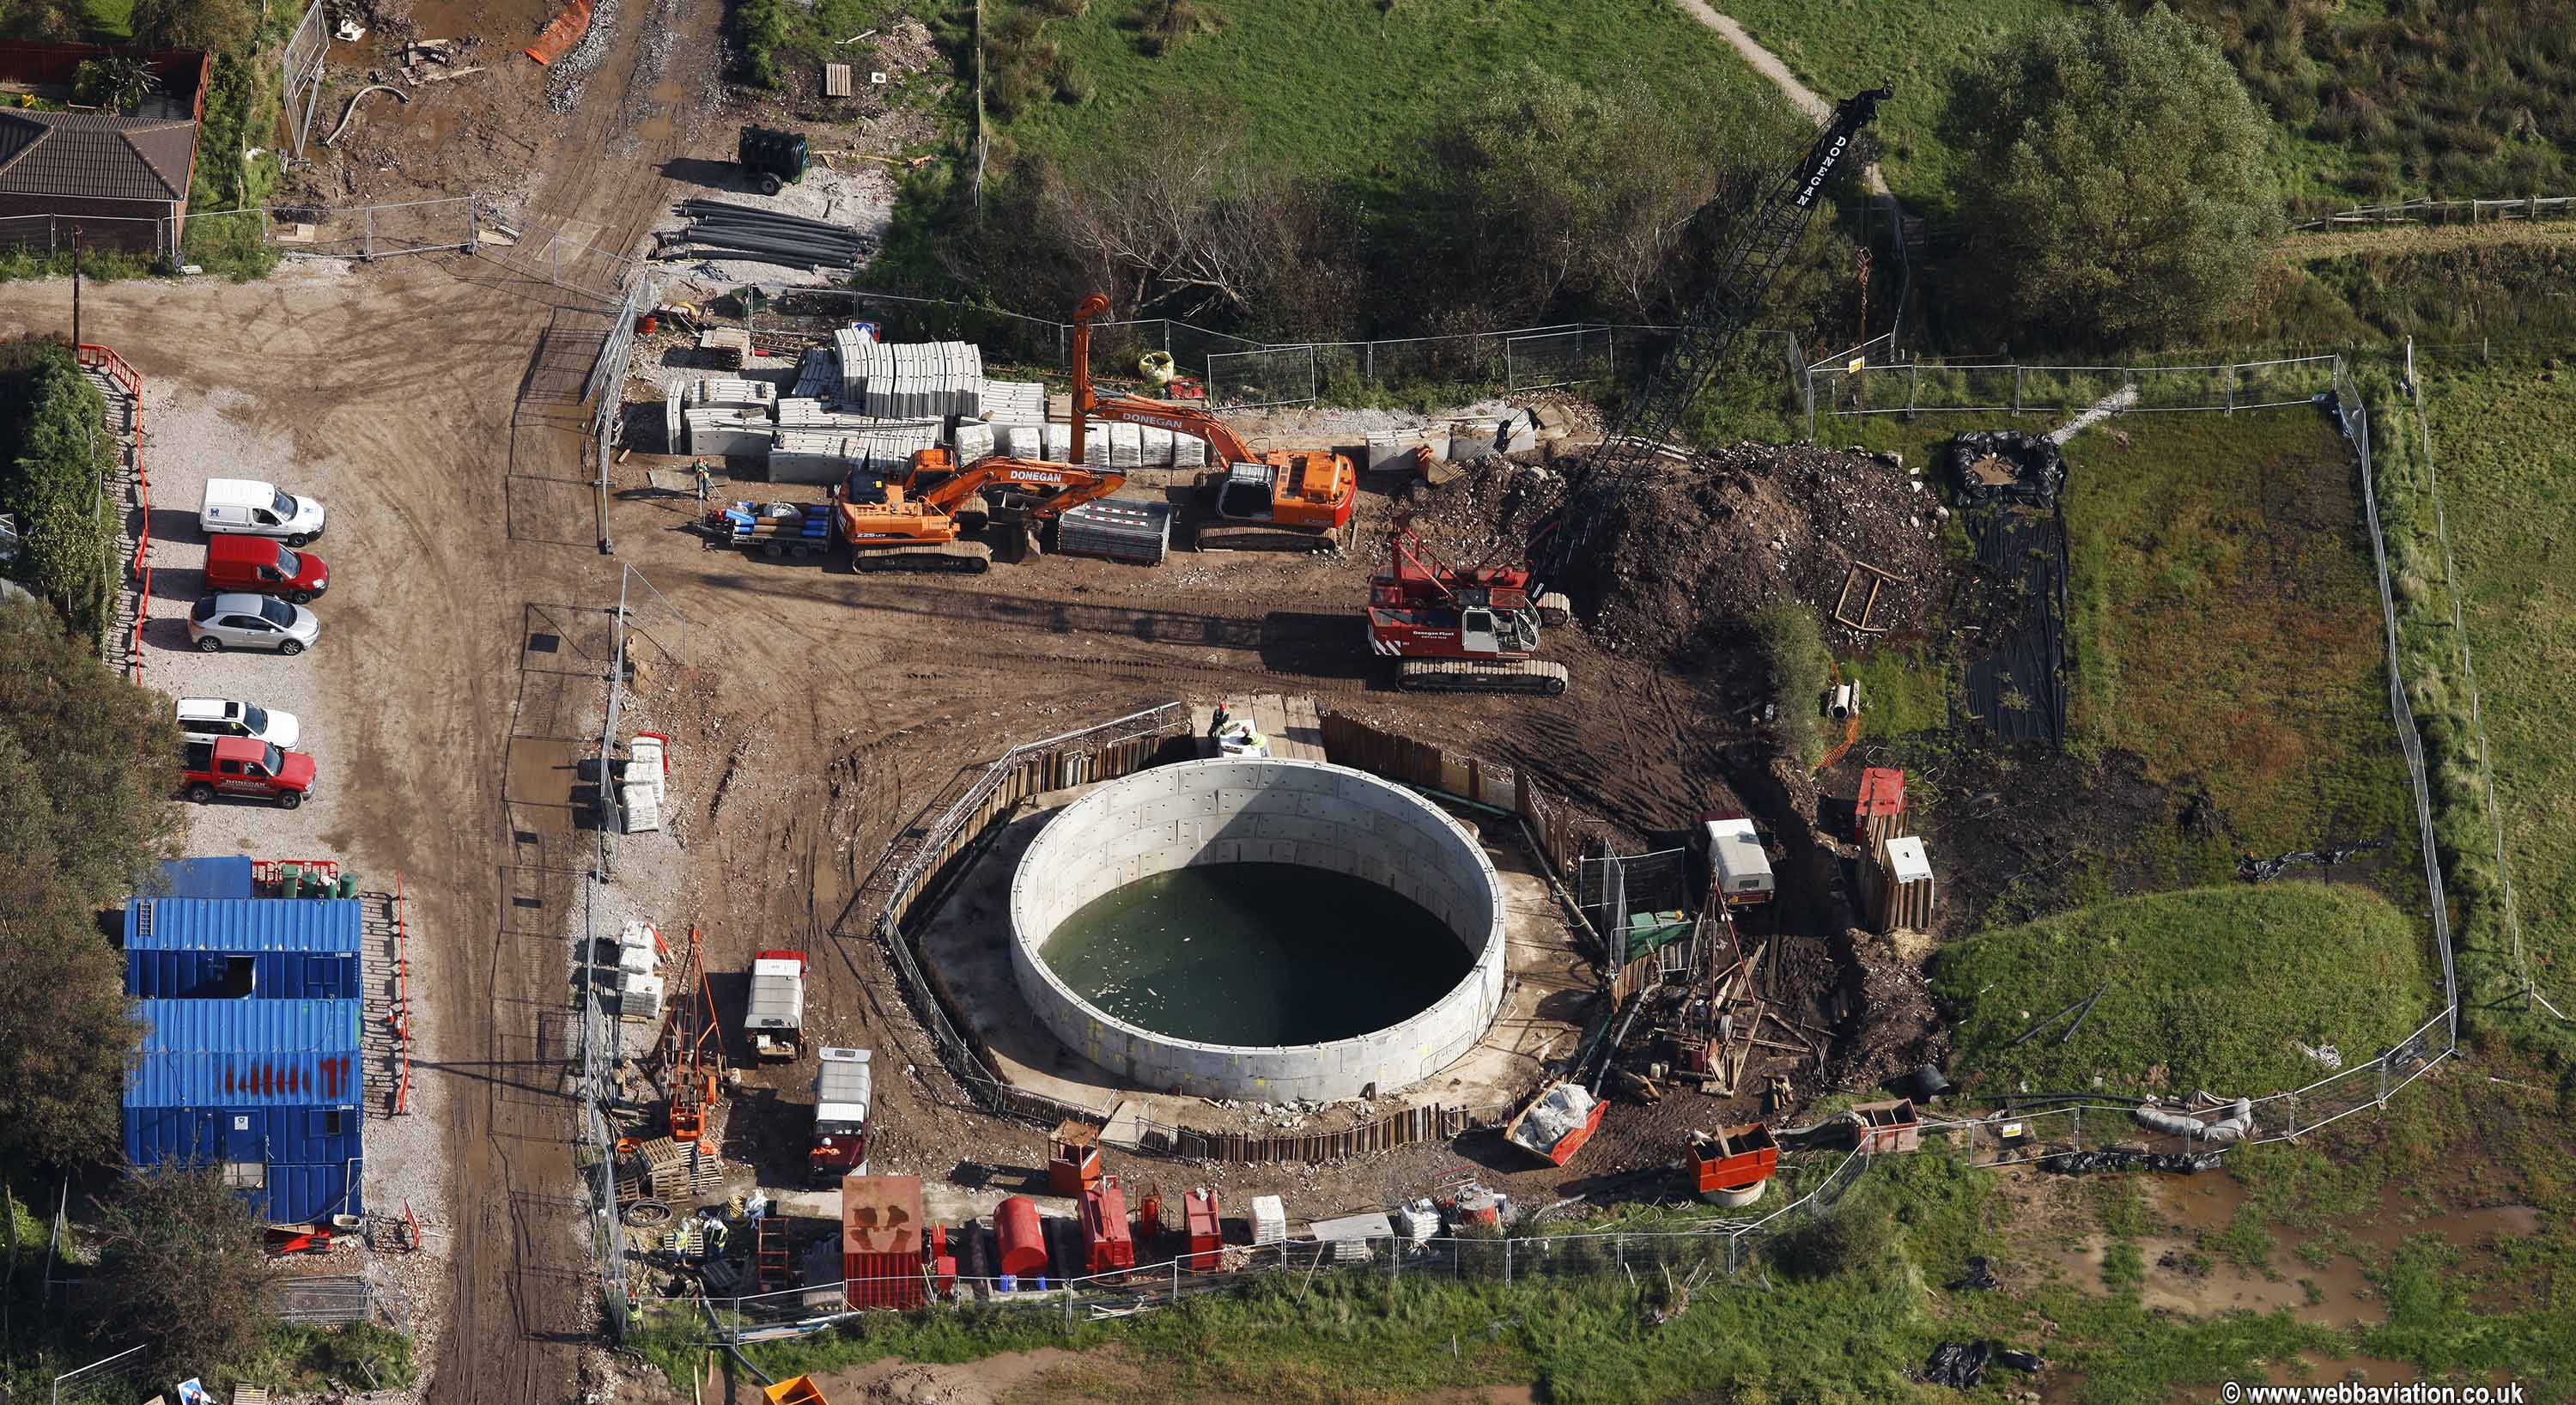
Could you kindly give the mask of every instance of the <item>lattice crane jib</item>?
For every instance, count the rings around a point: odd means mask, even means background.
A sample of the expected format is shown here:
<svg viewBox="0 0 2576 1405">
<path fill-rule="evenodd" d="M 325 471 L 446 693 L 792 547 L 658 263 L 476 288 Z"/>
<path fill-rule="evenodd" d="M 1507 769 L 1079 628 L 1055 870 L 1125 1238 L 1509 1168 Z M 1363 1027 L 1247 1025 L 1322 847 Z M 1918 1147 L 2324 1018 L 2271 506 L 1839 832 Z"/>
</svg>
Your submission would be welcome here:
<svg viewBox="0 0 2576 1405">
<path fill-rule="evenodd" d="M 1719 272 L 1685 318 L 1669 350 L 1593 451 L 1565 478 L 1553 502 L 1535 521 L 1526 547 L 1532 597 L 1560 587 L 1564 574 L 1579 560 L 1608 511 L 1643 466 L 1665 449 L 1690 404 L 1710 387 L 1737 340 L 1755 318 L 1822 199 L 1830 179 L 1893 90 L 1883 86 L 1843 100 L 1799 161 L 1772 183 L 1751 217 L 1738 229 L 1717 266 Z"/>
</svg>

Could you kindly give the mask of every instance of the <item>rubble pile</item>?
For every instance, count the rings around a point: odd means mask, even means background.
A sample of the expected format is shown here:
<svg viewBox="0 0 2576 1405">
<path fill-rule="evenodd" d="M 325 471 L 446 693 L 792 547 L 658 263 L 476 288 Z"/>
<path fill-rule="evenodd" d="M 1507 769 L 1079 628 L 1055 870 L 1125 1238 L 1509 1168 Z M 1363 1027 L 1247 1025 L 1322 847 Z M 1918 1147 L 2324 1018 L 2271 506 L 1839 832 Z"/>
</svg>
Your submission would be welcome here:
<svg viewBox="0 0 2576 1405">
<path fill-rule="evenodd" d="M 1868 622 L 1899 634 L 1929 624 L 1948 588 L 1938 535 L 1949 514 L 1937 487 L 1892 455 L 1742 442 L 1689 458 L 1658 458 L 1611 508 L 1573 578 L 1559 583 L 1586 617 L 1586 633 L 1604 649 L 1679 657 L 1721 640 L 1760 606 L 1787 594 L 1814 607 L 1830 644 L 1845 648 L 1869 638 L 1832 618 L 1856 562 L 1889 574 Z M 1435 532 L 1439 548 L 1467 561 L 1518 560 L 1527 524 L 1552 503 L 1568 462 L 1552 466 L 1491 456 L 1471 464 L 1463 478 L 1423 501 L 1416 520 Z M 1865 578 L 1850 603 L 1854 619 L 1868 591 Z"/>
</svg>

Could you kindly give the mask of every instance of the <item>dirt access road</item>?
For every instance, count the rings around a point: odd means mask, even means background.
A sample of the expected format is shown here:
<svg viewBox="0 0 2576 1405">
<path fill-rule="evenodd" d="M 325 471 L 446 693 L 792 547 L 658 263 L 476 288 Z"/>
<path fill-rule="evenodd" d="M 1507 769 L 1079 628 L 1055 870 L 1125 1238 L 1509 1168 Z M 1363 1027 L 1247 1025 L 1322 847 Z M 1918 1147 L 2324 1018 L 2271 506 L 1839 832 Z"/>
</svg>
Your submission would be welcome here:
<svg viewBox="0 0 2576 1405">
<path fill-rule="evenodd" d="M 331 647 L 315 652 L 322 719 L 343 738 L 344 823 L 322 839 L 364 872 L 404 871 L 418 904 L 415 970 L 438 1034 L 418 1077 L 441 1086 L 453 1146 L 455 1304 L 430 1399 L 477 1405 L 572 1399 L 593 1325 L 579 1191 L 568 1149 L 565 917 L 584 872 L 513 809 L 508 761 L 513 736 L 578 738 L 599 681 L 570 662 L 533 687 L 529 637 L 557 619 L 594 620 L 615 596 L 620 562 L 596 554 L 576 398 L 602 319 L 488 260 L 447 256 L 262 284 L 129 282 L 84 290 L 84 336 L 116 347 L 149 379 L 235 395 L 227 410 L 307 459 L 363 466 L 335 489 Z M 733 739 L 678 759 L 691 872 L 667 928 L 698 920 L 729 950 L 801 939 L 819 953 L 853 879 L 914 810 L 964 766 L 1022 740 L 1165 700 L 1293 691 L 1386 723 L 1416 726 L 1497 760 L 1527 763 L 1580 806 L 1634 829 L 1670 826 L 1725 796 L 1691 684 L 1561 638 L 1579 687 L 1564 700 L 1426 699 L 1393 693 L 1354 632 L 1364 558 L 1179 557 L 1161 573 L 1059 557 L 961 582 L 863 576 L 705 552 L 679 529 L 692 505 L 652 493 L 630 464 L 615 508 L 619 548 L 688 616 L 691 660 L 645 690 L 689 735 Z M 844 1037 L 899 1051 L 924 1071 L 887 1089 L 888 1148 L 936 1175 L 966 1164 L 1031 1165 L 1036 1139 L 1024 1129 L 941 1111 L 928 1057 L 869 949 L 820 960 L 816 1000 Z M 0 332 L 59 329 L 70 290 L 59 281 L 0 286 Z M 295 463 L 237 466 L 292 482 Z"/>
</svg>

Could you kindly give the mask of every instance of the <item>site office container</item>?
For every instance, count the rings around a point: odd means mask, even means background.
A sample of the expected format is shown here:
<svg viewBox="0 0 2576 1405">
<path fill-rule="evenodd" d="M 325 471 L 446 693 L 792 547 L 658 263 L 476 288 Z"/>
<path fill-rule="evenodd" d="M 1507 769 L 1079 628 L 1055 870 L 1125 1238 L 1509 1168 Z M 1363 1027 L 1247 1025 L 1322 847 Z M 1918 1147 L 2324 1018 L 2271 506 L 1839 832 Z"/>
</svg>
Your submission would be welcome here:
<svg viewBox="0 0 2576 1405">
<path fill-rule="evenodd" d="M 166 861 L 161 865 L 167 897 L 205 899 L 250 899 L 257 896 L 252 860 L 245 855 L 186 858 Z"/>
<path fill-rule="evenodd" d="M 872 1176 L 853 1174 L 843 1180 L 843 1268 L 849 1307 L 906 1309 L 922 1306 L 926 1298 L 923 1253 L 922 1183 L 919 1176 Z"/>
<path fill-rule="evenodd" d="M 128 994 L 150 999 L 221 999 L 251 997 L 288 1000 L 355 1000 L 361 996 L 362 913 L 357 900 L 150 898 L 128 902 L 123 939 L 128 956 Z"/>
<path fill-rule="evenodd" d="M 152 1166 L 167 1161 L 208 1161 L 229 1165 L 335 1163 L 360 1159 L 363 1147 L 363 1107 L 354 1102 L 341 1105 L 276 1107 L 250 1106 L 128 1107 L 123 1111 L 127 1158 L 137 1166 Z"/>
<path fill-rule="evenodd" d="M 293 952 L 233 953 L 165 951 L 129 952 L 127 994 L 146 999 L 237 999 L 241 998 L 354 1000 L 362 997 L 359 957 Z"/>
<path fill-rule="evenodd" d="M 142 1048 L 123 1097 L 127 1157 L 138 1168 L 179 1159 L 212 1161 L 272 1217 L 293 1221 L 316 1202 L 356 1200 L 364 1131 L 358 1000 L 153 1000 L 134 1006 L 145 1027 Z M 285 1177 L 283 1167 L 317 1166 L 329 1169 Z"/>
</svg>

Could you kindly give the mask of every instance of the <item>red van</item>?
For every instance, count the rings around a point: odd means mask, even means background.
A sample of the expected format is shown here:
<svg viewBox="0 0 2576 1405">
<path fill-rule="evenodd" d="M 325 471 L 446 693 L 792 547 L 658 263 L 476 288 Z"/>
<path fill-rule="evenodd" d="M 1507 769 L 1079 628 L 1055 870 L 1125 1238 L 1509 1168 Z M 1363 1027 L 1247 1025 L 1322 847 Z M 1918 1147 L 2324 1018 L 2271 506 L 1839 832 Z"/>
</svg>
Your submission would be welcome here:
<svg viewBox="0 0 2576 1405">
<path fill-rule="evenodd" d="M 209 539 L 205 570 L 208 590 L 218 592 L 253 592 L 280 596 L 293 603 L 307 603 L 323 594 L 329 583 L 326 563 L 312 553 L 291 548 L 272 538 L 214 533 Z"/>
</svg>

